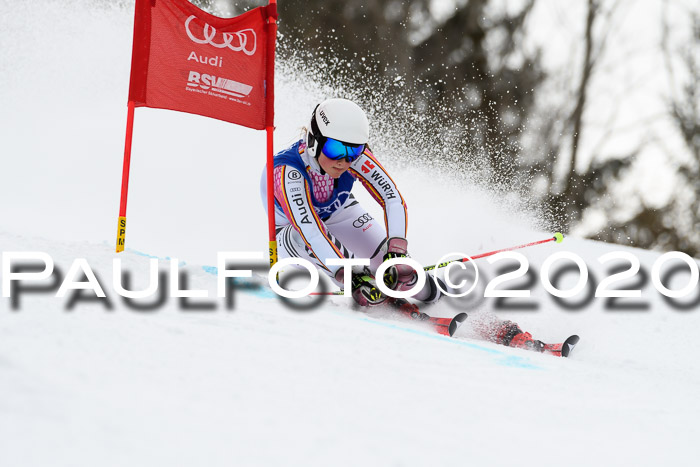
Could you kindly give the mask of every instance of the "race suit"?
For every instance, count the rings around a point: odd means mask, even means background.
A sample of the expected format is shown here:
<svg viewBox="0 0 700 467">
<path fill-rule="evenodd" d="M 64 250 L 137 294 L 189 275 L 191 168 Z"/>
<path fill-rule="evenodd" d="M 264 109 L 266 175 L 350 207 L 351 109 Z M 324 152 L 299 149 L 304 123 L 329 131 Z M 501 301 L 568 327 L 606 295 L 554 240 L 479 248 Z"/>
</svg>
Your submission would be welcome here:
<svg viewBox="0 0 700 467">
<path fill-rule="evenodd" d="M 389 237 L 407 238 L 407 210 L 405 201 L 391 178 L 368 148 L 337 180 L 322 172 L 317 162 L 308 155 L 304 141 L 299 141 L 274 157 L 274 186 L 276 233 L 279 258 L 298 257 L 312 262 L 334 279 L 336 273 L 341 266 L 327 264 L 328 258 L 370 258 L 370 269 L 374 272 L 383 259 L 381 248 Z M 384 221 L 382 225 L 373 218 L 351 194 L 353 183 L 358 180 L 384 209 Z M 261 195 L 266 208 L 266 170 L 261 179 Z"/>
</svg>

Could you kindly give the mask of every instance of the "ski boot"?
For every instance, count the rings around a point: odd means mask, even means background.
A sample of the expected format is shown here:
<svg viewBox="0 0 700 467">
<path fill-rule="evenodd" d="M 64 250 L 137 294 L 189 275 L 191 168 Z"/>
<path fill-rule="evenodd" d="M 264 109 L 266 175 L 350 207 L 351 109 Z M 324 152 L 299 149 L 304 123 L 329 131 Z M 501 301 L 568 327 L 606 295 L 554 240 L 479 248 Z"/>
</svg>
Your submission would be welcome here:
<svg viewBox="0 0 700 467">
<path fill-rule="evenodd" d="M 528 332 L 523 332 L 516 323 L 509 321 L 504 321 L 501 325 L 496 334 L 496 338 L 498 343 L 508 346 L 541 352 L 545 352 L 546 346 L 542 341 L 533 339 L 531 334 Z"/>
<path fill-rule="evenodd" d="M 425 320 L 431 318 L 426 314 L 421 312 L 418 306 L 412 303 L 405 299 L 401 298 L 388 297 L 387 301 L 386 303 L 400 312 L 406 316 L 413 319 Z"/>
</svg>

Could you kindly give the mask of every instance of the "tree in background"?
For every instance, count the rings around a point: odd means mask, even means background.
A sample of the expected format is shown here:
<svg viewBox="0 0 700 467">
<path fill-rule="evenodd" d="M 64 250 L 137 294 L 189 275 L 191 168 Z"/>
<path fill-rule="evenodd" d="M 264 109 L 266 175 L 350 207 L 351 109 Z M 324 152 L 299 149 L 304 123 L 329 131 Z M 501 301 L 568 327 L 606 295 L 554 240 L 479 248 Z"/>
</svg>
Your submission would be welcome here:
<svg viewBox="0 0 700 467">
<path fill-rule="evenodd" d="M 671 248 L 685 251 L 694 256 L 700 256 L 700 67 L 700 9 L 687 9 L 680 5 L 673 5 L 682 8 L 687 21 L 689 34 L 681 40 L 682 45 L 675 48 L 670 43 L 671 28 L 668 17 L 671 6 L 667 0 L 664 4 L 662 47 L 668 79 L 668 94 L 666 98 L 668 112 L 690 155 L 689 159 L 679 163 L 679 185 L 669 205 L 661 212 L 655 212 L 653 220 L 658 233 L 666 240 L 666 244 Z"/>
<path fill-rule="evenodd" d="M 584 49 L 580 57 L 572 53 L 572 58 L 581 62 L 568 65 L 572 73 L 552 80 L 565 80 L 563 98 L 556 100 L 551 99 L 546 88 L 536 89 L 543 102 L 538 104 L 536 122 L 528 128 L 531 139 L 525 150 L 527 154 L 519 168 L 519 173 L 533 181 L 531 195 L 540 200 L 558 230 L 567 232 L 581 220 L 586 210 L 594 206 L 608 211 L 611 207 L 602 204 L 609 200 L 610 188 L 622 178 L 639 151 L 639 147 L 626 154 L 615 154 L 604 159 L 596 157 L 604 141 L 599 141 L 590 163 L 582 168 L 579 160 L 581 143 L 588 130 L 584 115 L 590 110 L 591 86 L 607 46 L 608 33 L 613 27 L 611 19 L 620 3 L 607 2 L 605 8 L 599 0 L 587 0 L 585 13 L 581 20 L 584 26 L 580 43 Z"/>
<path fill-rule="evenodd" d="M 675 31 L 679 36 L 688 35 L 675 41 L 684 45 L 673 51 L 668 40 L 669 31 L 668 22 L 664 27 L 662 48 L 668 70 L 670 95 L 666 97 L 668 113 L 681 135 L 691 159 L 683 161 L 680 155 L 667 149 L 667 140 L 678 139 L 665 128 L 660 132 L 652 130 L 653 125 L 669 118 L 664 113 L 634 123 L 636 133 L 647 132 L 623 153 L 608 147 L 608 139 L 621 134 L 614 135 L 616 112 L 611 113 L 603 126 L 610 128 L 593 144 L 588 165 L 579 163 L 581 143 L 592 127 L 602 119 L 597 109 L 590 105 L 593 79 L 611 73 L 611 67 L 621 69 L 627 66 L 624 59 L 602 67 L 602 58 L 609 47 L 609 38 L 616 25 L 614 19 L 623 20 L 635 6 L 633 2 L 587 0 L 582 39 L 583 51 L 579 58 L 581 62 L 572 76 L 576 85 L 570 97 L 554 108 L 547 107 L 538 127 L 534 129 L 536 143 L 525 150 L 533 159 L 521 168 L 521 173 L 527 171 L 533 180 L 539 179 L 539 190 L 533 192 L 549 210 L 558 228 L 564 231 L 577 227 L 586 213 L 596 211 L 604 216 L 606 226 L 600 230 L 586 232 L 587 237 L 612 243 L 629 244 L 642 248 L 683 251 L 694 256 L 700 256 L 700 159 L 698 155 L 700 144 L 700 115 L 698 58 L 700 30 L 699 10 L 690 8 L 685 12 L 692 26 Z M 656 148 L 655 164 L 660 172 L 678 166 L 676 189 L 663 206 L 649 204 L 642 196 L 635 196 L 633 204 L 615 192 L 621 181 L 628 184 L 634 176 L 633 168 L 638 156 L 649 147 Z M 644 95 L 644 106 L 648 106 L 657 96 Z M 660 188 L 652 185 L 637 188 L 636 192 Z M 632 93 L 633 81 L 621 93 Z M 648 77 L 633 76 L 639 83 Z M 625 45 L 615 42 L 616 48 Z M 583 116 L 588 113 L 588 122 Z"/>
</svg>

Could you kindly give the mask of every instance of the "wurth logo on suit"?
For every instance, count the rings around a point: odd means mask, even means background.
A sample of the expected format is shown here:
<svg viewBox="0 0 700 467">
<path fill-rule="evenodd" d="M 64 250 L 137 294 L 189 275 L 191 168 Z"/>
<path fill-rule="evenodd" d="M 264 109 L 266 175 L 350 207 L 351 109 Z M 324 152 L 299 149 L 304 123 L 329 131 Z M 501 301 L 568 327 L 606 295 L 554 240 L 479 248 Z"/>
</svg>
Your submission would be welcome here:
<svg viewBox="0 0 700 467">
<path fill-rule="evenodd" d="M 383 176 L 383 172 L 376 170 L 376 165 L 371 159 L 367 158 L 360 167 L 360 171 L 364 174 L 369 174 L 369 178 L 377 183 L 372 183 L 375 188 L 380 189 L 386 194 L 386 199 L 395 199 L 396 197 L 395 191 L 392 183 Z"/>
<path fill-rule="evenodd" d="M 390 181 L 386 180 L 378 171 L 374 171 L 370 174 L 370 178 L 376 182 L 376 184 L 372 184 L 384 191 L 387 200 L 396 198 L 394 188 Z"/>
</svg>

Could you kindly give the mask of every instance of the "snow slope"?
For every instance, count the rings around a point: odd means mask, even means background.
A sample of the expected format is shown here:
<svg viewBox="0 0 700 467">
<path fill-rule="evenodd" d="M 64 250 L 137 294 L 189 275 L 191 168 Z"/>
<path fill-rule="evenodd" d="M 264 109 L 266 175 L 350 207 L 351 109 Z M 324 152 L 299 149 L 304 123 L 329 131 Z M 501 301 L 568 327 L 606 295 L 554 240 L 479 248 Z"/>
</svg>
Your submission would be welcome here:
<svg viewBox="0 0 700 467">
<path fill-rule="evenodd" d="M 131 7 L 95 7 L 84 1 L 60 2 L 45 0 L 27 5 L 0 0 L 0 152 L 0 250 L 49 252 L 63 277 L 77 257 L 87 259 L 109 298 L 89 301 L 90 294 L 55 298 L 56 282 L 46 281 L 52 292 L 20 291 L 18 303 L 0 298 L 0 454 L 3 465 L 511 465 L 515 464 L 626 465 L 690 464 L 697 454 L 700 376 L 698 339 L 700 286 L 674 308 L 645 280 L 641 297 L 617 303 L 642 302 L 630 310 L 609 310 L 607 300 L 580 294 L 566 301 L 585 304 L 575 309 L 556 302 L 543 288 L 539 275 L 546 257 L 563 250 L 577 254 L 588 264 L 593 287 L 611 272 L 597 261 L 606 252 L 625 250 L 640 258 L 643 273 L 623 284 L 630 288 L 650 273 L 659 254 L 572 239 L 522 250 L 530 262 L 532 298 L 516 302 L 533 305 L 535 310 L 496 310 L 495 299 L 478 299 L 502 263 L 478 262 L 483 279 L 472 298 L 444 300 L 428 312 L 447 317 L 465 309 L 471 317 L 452 340 L 419 325 L 387 317 L 379 319 L 352 310 L 340 296 L 311 305 L 302 298 L 291 308 L 254 281 L 240 281 L 229 310 L 224 299 L 193 299 L 186 305 L 172 297 L 146 311 L 135 309 L 117 296 L 112 285 L 112 259 L 121 171 L 131 32 Z M 178 258 L 189 288 L 216 293 L 216 277 L 203 267 L 215 265 L 217 251 L 265 251 L 266 225 L 257 186 L 264 159 L 264 134 L 195 116 L 140 108 L 137 112 L 128 218 L 127 251 L 119 256 L 137 288 L 146 286 L 149 256 Z M 523 204 L 472 185 L 456 188 L 447 174 L 426 181 L 426 169 L 402 165 L 400 154 L 380 154 L 409 202 L 411 252 L 425 265 L 454 250 L 472 254 L 548 237 Z M 473 327 L 493 315 L 515 320 L 541 340 L 555 341 L 577 332 L 583 339 L 571 359 L 561 359 L 476 341 Z M 276 145 L 280 148 L 294 140 L 315 102 L 334 92 L 296 75 L 286 63 L 278 85 Z M 688 281 L 688 272 L 676 274 L 666 285 L 677 290 Z M 576 273 L 561 275 L 562 290 L 574 284 Z M 161 258 L 159 267 L 167 274 L 168 262 Z"/>
</svg>

